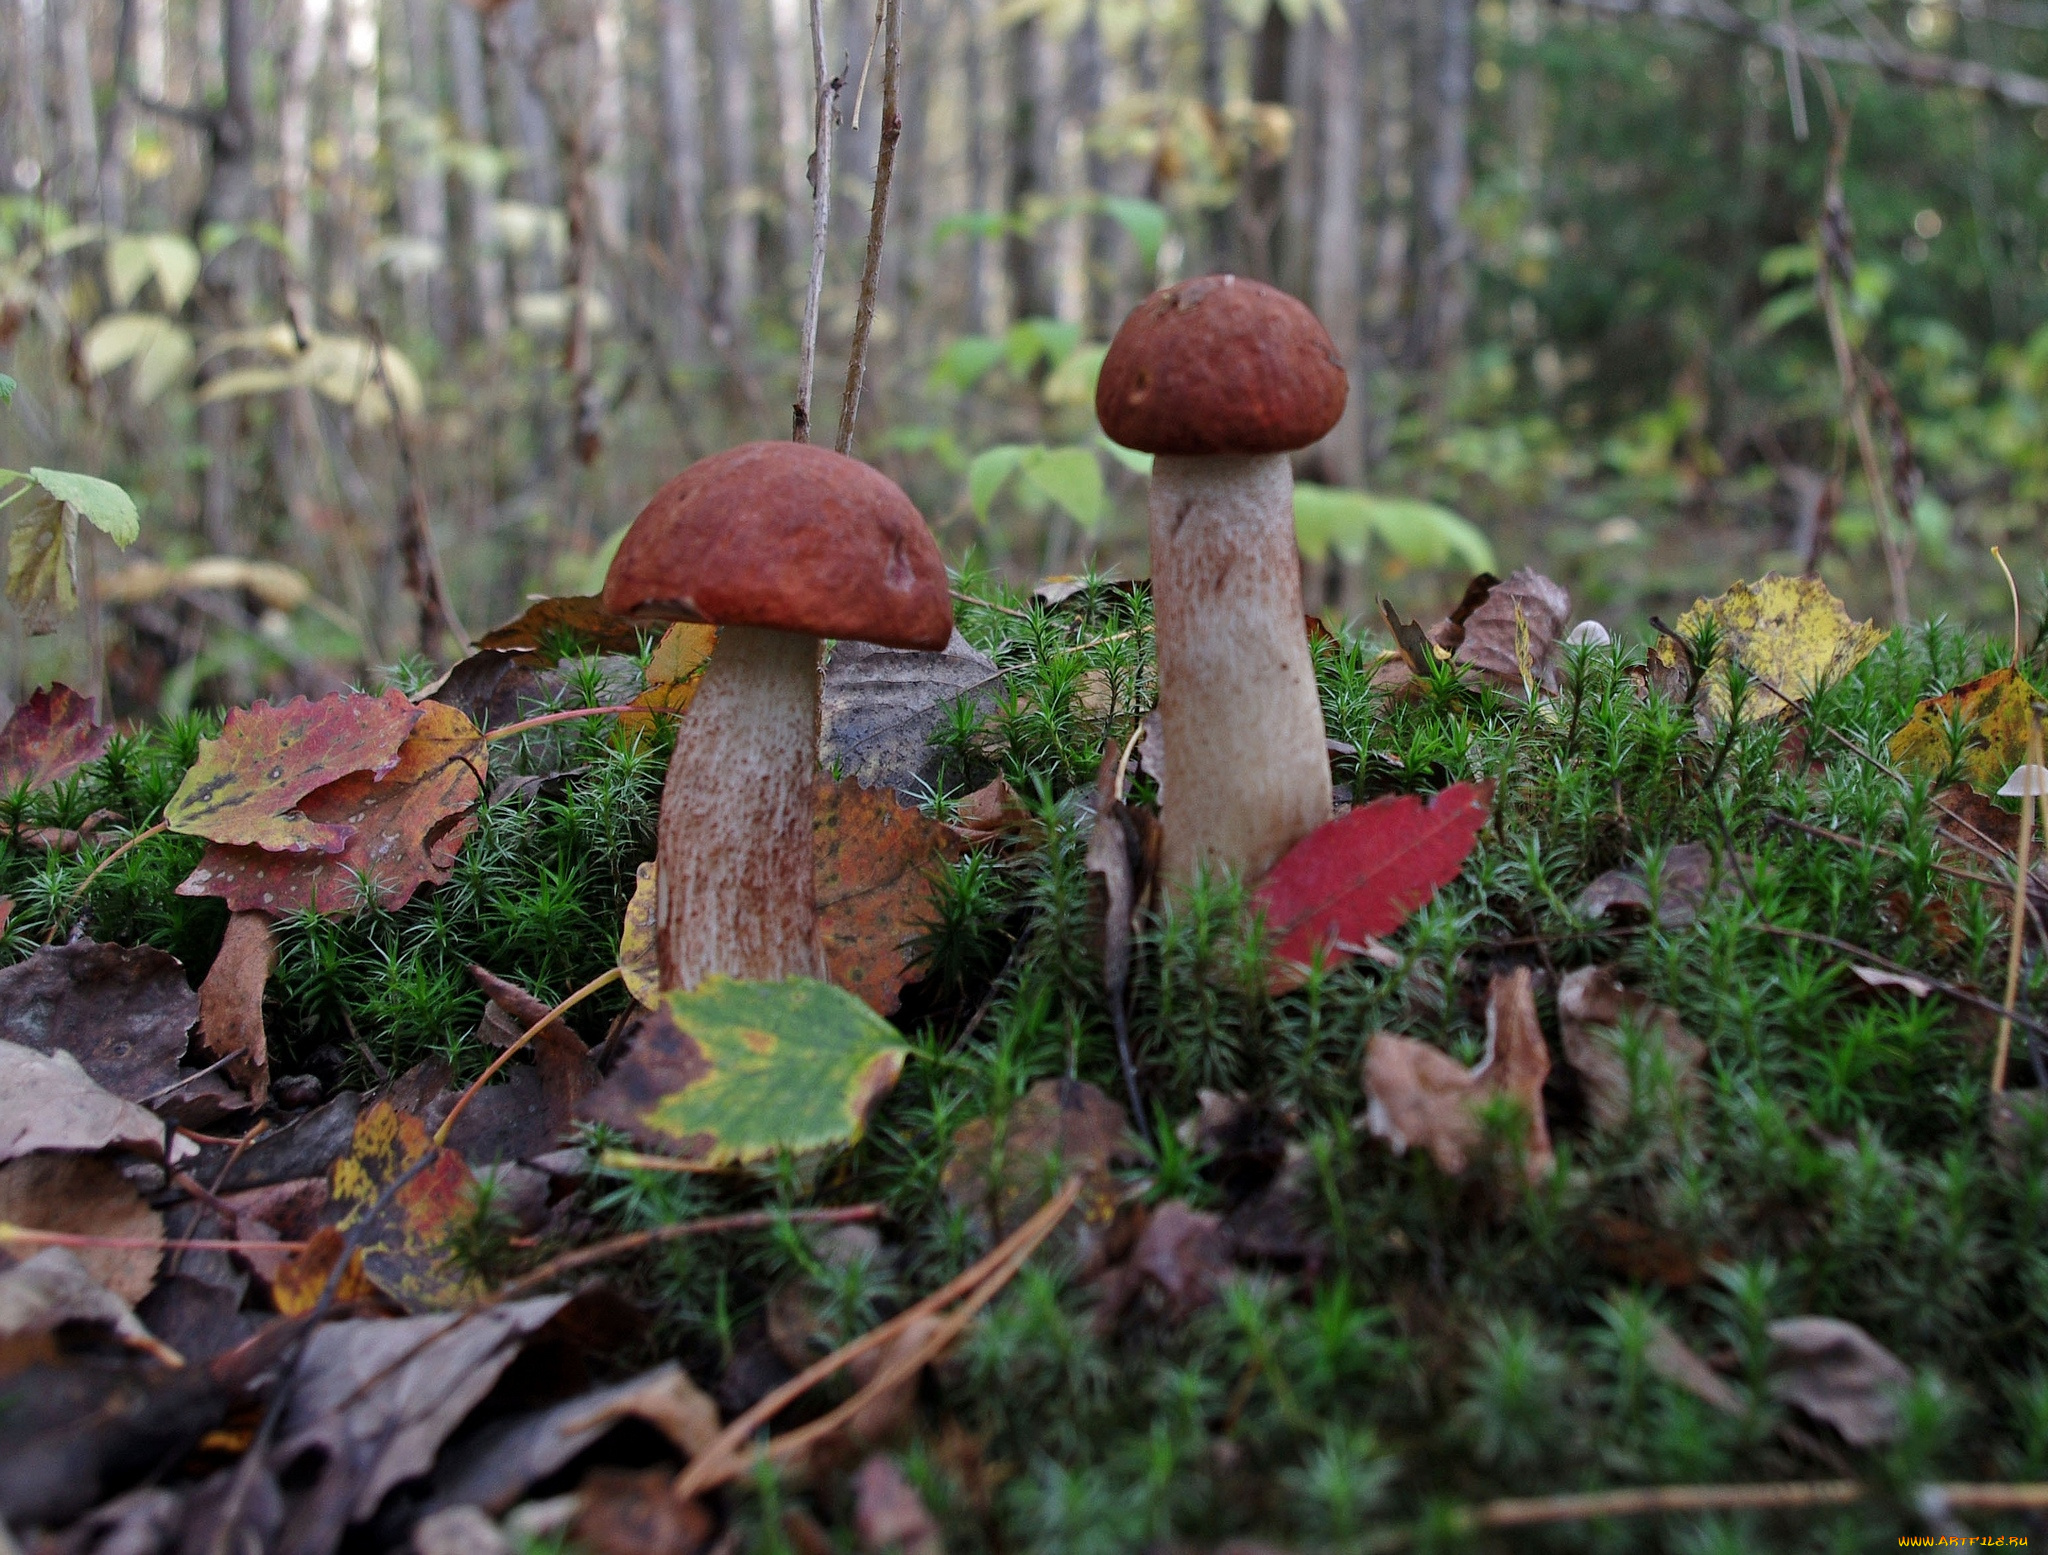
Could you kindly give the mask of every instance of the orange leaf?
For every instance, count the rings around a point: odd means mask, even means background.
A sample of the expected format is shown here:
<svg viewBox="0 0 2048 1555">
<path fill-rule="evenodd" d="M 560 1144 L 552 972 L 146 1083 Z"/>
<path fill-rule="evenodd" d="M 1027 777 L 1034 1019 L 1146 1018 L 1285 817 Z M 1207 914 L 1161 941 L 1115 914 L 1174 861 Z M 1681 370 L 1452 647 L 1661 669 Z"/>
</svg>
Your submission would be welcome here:
<svg viewBox="0 0 2048 1555">
<path fill-rule="evenodd" d="M 536 601 L 517 619 L 489 631 L 473 645 L 478 650 L 528 649 L 538 651 L 546 663 L 554 663 L 566 649 L 600 653 L 637 653 L 641 637 L 652 633 L 652 626 L 605 610 L 600 596 L 567 596 Z"/>
<path fill-rule="evenodd" d="M 821 776 L 815 789 L 814 878 L 820 928 L 831 982 L 859 996 L 881 1015 L 894 1013 L 910 975 L 915 940 L 931 916 L 937 866 L 958 858 L 967 849 L 964 840 L 951 828 L 900 802 L 889 789 L 865 789 L 852 777 L 835 783 Z"/>
<path fill-rule="evenodd" d="M 251 1103 L 260 1107 L 266 1098 L 268 1085 L 267 1041 L 263 1018 L 263 995 L 276 954 L 270 919 L 260 912 L 234 912 L 230 917 L 222 946 L 199 991 L 201 1038 L 206 1049 L 219 1057 L 236 1055 L 229 1074 L 249 1090 Z"/>
<path fill-rule="evenodd" d="M 480 796 L 487 754 L 483 738 L 462 711 L 431 701 L 418 708 L 418 723 L 399 751 L 397 764 L 381 780 L 368 773 L 353 774 L 306 797 L 300 810 L 311 821 L 332 823 L 349 834 L 343 849 L 331 855 L 269 853 L 261 848 L 212 844 L 177 894 L 222 897 L 234 912 L 257 911 L 275 916 L 308 909 L 343 912 L 356 906 L 364 881 L 387 910 L 404 906 L 422 884 L 444 882 L 474 821 L 467 812 Z"/>
<path fill-rule="evenodd" d="M 644 689 L 634 700 L 634 704 L 651 712 L 621 714 L 619 728 L 626 733 L 638 733 L 653 728 L 655 713 L 680 714 L 688 708 L 699 687 L 716 642 L 716 627 L 681 621 L 668 629 L 650 655 Z"/>
</svg>

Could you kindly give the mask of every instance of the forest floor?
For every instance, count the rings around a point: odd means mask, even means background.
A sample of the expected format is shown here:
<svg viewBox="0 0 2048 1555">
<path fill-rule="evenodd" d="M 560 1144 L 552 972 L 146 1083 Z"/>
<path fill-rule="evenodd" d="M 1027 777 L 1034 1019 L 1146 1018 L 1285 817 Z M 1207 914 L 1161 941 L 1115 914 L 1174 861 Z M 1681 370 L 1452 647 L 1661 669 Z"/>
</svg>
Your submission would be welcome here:
<svg viewBox="0 0 2048 1555">
<path fill-rule="evenodd" d="M 1155 697 L 1145 589 L 1098 580 L 1030 597 L 959 579 L 961 642 L 898 675 L 842 648 L 827 676 L 818 880 L 837 991 L 741 1006 L 733 984 L 664 1004 L 696 1071 L 658 1040 L 632 907 L 698 646 L 641 641 L 574 603 L 538 607 L 438 684 L 311 704 L 111 734 L 58 695 L 28 705 L 0 741 L 7 968 L 0 979 L 0 1516 L 26 1551 L 622 1550 L 1871 1550 L 1911 1536 L 2040 1534 L 2048 1495 L 2048 959 L 2028 929 L 2008 1058 L 2000 1027 L 2023 834 L 2010 787 L 2035 702 L 2008 639 L 1860 629 L 1811 591 L 1736 590 L 1647 647 L 1578 630 L 1557 586 L 1521 573 L 1424 637 L 1313 639 L 1342 815 L 1313 838 L 1350 893 L 1316 903 L 1223 879 L 1163 895 L 1147 877 L 1161 771 L 1140 717 Z M 1295 963 L 1296 929 L 1326 908 L 1341 945 Z M 539 1033 L 490 1086 L 467 1090 L 517 1037 Z M 537 724 L 533 711 L 635 707 Z"/>
</svg>

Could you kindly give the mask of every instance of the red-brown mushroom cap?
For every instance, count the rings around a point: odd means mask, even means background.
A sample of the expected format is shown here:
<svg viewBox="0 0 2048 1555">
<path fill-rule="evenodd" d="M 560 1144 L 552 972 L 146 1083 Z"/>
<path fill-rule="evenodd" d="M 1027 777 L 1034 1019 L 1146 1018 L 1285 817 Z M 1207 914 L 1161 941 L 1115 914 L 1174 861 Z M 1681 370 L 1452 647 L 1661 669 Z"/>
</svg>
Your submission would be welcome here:
<svg viewBox="0 0 2048 1555">
<path fill-rule="evenodd" d="M 1348 378 L 1328 332 L 1306 305 L 1272 286 L 1226 274 L 1193 279 L 1155 292 L 1133 310 L 1112 341 L 1098 381 L 1095 412 L 1108 438 L 1127 448 L 1163 455 L 1272 454 L 1303 448 L 1322 438 L 1340 419 L 1348 394 Z"/>
<path fill-rule="evenodd" d="M 863 462 L 819 447 L 789 442 L 755 442 L 702 459 L 664 486 L 634 520 L 608 571 L 603 596 L 607 610 L 638 618 L 759 627 L 902 648 L 941 650 L 951 638 L 952 612 L 948 575 L 934 539 L 915 506 L 895 483 Z"/>
</svg>

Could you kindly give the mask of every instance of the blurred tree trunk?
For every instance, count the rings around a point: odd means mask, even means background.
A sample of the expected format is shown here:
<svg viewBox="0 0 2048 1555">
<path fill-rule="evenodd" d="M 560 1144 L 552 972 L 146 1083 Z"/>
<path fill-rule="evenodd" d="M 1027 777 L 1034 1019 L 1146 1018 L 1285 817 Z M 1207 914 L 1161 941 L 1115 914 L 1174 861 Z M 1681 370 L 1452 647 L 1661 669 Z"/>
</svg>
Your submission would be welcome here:
<svg viewBox="0 0 2048 1555">
<path fill-rule="evenodd" d="M 932 90 L 947 32 L 943 0 L 905 0 L 904 35 L 900 113 L 903 122 L 892 200 L 892 235 L 883 255 L 888 272 L 888 294 L 897 325 L 900 357 L 922 357 L 922 345 L 931 333 L 925 313 L 926 279 L 933 203 L 929 186 L 941 172 L 932 159 Z"/>
<path fill-rule="evenodd" d="M 128 221 L 126 177 L 132 136 L 128 117 L 129 99 L 123 85 L 131 78 L 137 20 L 138 0 L 120 0 L 116 17 L 106 110 L 100 126 L 99 163 L 96 174 L 98 220 L 111 231 L 124 231 Z"/>
<path fill-rule="evenodd" d="M 446 184 L 440 170 L 441 70 L 436 0 L 405 0 L 405 40 L 394 61 L 403 64 L 404 111 L 399 145 L 402 175 L 398 191 L 402 233 L 419 252 L 409 256 L 404 273 L 404 298 L 408 328 L 420 332 L 432 331 L 444 341 L 450 340 L 450 309 L 446 308 L 448 228 Z M 431 264 L 423 262 L 428 248 L 436 255 Z"/>
<path fill-rule="evenodd" d="M 810 202 L 806 173 L 811 152 L 812 126 L 815 109 L 806 0 L 770 0 L 769 7 L 778 128 L 778 167 L 782 206 L 783 273 L 785 281 L 795 287 L 808 260 L 810 241 Z"/>
<path fill-rule="evenodd" d="M 12 10 L 12 47 L 8 53 L 9 163 L 5 185 L 11 190 L 33 192 L 46 175 L 50 158 L 46 71 L 48 49 L 46 0 L 17 0 Z"/>
<path fill-rule="evenodd" d="M 1083 203 L 1076 238 L 1079 293 L 1073 315 L 1087 337 L 1101 336 L 1110 304 L 1113 268 L 1117 260 L 1116 233 L 1110 220 L 1092 207 L 1094 197 L 1107 190 L 1107 165 L 1088 138 L 1103 108 L 1107 67 L 1098 19 L 1091 12 L 1070 38 L 1065 135 L 1073 138 L 1076 161 L 1076 193 Z"/>
<path fill-rule="evenodd" d="M 1312 24 L 1313 43 L 1319 57 L 1320 89 L 1317 182 L 1313 238 L 1313 301 L 1353 382 L 1344 417 L 1321 447 L 1330 478 L 1343 485 L 1359 485 L 1364 479 L 1364 358 L 1359 287 L 1362 269 L 1361 224 L 1364 125 L 1360 43 L 1366 0 L 1349 0 L 1344 11 L 1348 27 L 1338 35 L 1319 17 Z"/>
<path fill-rule="evenodd" d="M 1407 300 L 1412 234 L 1412 177 L 1409 160 L 1413 105 L 1411 66 L 1415 13 L 1414 0 L 1367 0 L 1368 58 L 1376 67 L 1375 122 L 1373 129 L 1374 183 L 1377 195 L 1370 292 L 1366 309 L 1368 378 L 1365 388 L 1375 407 L 1381 402 L 1377 381 L 1401 356 L 1401 325 Z M 1367 471 L 1386 452 L 1394 417 L 1374 415 L 1368 420 Z"/>
<path fill-rule="evenodd" d="M 603 248 L 617 253 L 625 248 L 629 217 L 626 172 L 627 83 L 626 79 L 627 15 L 624 0 L 597 0 L 591 9 L 590 24 L 594 78 L 591 84 L 587 134 L 592 163 L 589 174 L 593 236 Z"/>
<path fill-rule="evenodd" d="M 992 0 L 967 0 L 963 67 L 967 85 L 968 144 L 967 149 L 968 199 L 971 213 L 980 218 L 1000 209 L 996 180 L 995 134 L 990 121 L 995 86 L 990 54 Z M 968 286 L 968 328 L 986 334 L 996 326 L 996 246 L 978 225 L 971 240 Z"/>
<path fill-rule="evenodd" d="M 305 284 L 312 285 L 315 278 L 310 192 L 311 93 L 315 75 L 325 49 L 333 0 L 299 0 L 297 23 L 280 90 L 278 220 L 289 262 Z"/>
<path fill-rule="evenodd" d="M 1235 265 L 1248 275 L 1270 282 L 1280 279 L 1280 235 L 1287 158 L 1258 148 L 1255 142 L 1240 182 Z M 1270 4 L 1255 40 L 1251 77 L 1251 97 L 1255 105 L 1285 109 L 1289 101 L 1289 63 L 1294 27 L 1282 5 Z"/>
<path fill-rule="evenodd" d="M 1227 54 L 1230 30 L 1225 0 L 1200 0 L 1200 97 L 1210 119 L 1212 134 L 1223 136 L 1227 92 Z M 1190 268 L 1190 273 L 1218 272 L 1231 268 L 1235 248 L 1230 210 L 1226 207 L 1211 211 L 1206 222 L 1206 252 L 1200 254 Z"/>
<path fill-rule="evenodd" d="M 1425 195 L 1429 250 L 1419 316 L 1423 358 L 1432 378 L 1432 399 L 1440 408 L 1446 377 L 1461 350 L 1469 303 L 1469 246 L 1461 218 L 1469 183 L 1467 170 L 1469 106 L 1473 67 L 1471 0 L 1438 0 L 1434 93 L 1433 138 Z"/>
<path fill-rule="evenodd" d="M 98 216 L 99 143 L 91 69 L 88 0 L 56 0 L 56 33 L 61 74 L 68 202 L 75 217 L 83 221 Z"/>
<path fill-rule="evenodd" d="M 1014 220 L 1030 221 L 1039 212 L 1040 198 L 1049 192 L 1057 124 L 1052 104 L 1042 23 L 1033 15 L 1013 24 L 1008 37 L 1008 82 L 1010 93 L 1005 208 Z M 1010 231 L 1005 237 L 1005 265 L 1009 287 L 1011 320 L 1048 315 L 1052 310 L 1052 297 L 1039 229 Z"/>
<path fill-rule="evenodd" d="M 450 168 L 449 179 L 454 195 L 453 247 L 461 258 L 469 294 L 463 316 L 466 326 L 485 340 L 496 340 L 506 328 L 504 261 L 498 249 L 492 216 L 495 180 L 478 167 L 474 155 L 462 165 Z M 476 12 L 464 3 L 446 5 L 450 87 L 458 132 L 474 154 L 494 146 L 490 123 L 481 27 Z"/>
<path fill-rule="evenodd" d="M 377 232 L 376 175 L 380 128 L 380 23 L 377 0 L 339 0 L 345 74 L 345 110 L 341 141 L 340 213 L 331 260 L 328 304 L 343 318 L 355 317 L 366 309 L 365 288 L 375 283 L 373 274 L 365 274 L 364 263 Z"/>
<path fill-rule="evenodd" d="M 220 64 L 224 90 L 222 103 L 207 115 L 208 167 L 206 185 L 192 224 L 195 238 L 217 224 L 241 227 L 255 214 L 257 137 L 254 125 L 252 0 L 224 0 L 220 12 Z M 218 553 L 240 554 L 250 542 L 236 526 L 239 464 L 236 447 L 244 403 L 231 399 L 202 404 L 198 410 L 199 433 L 207 456 L 201 492 L 202 531 L 209 546 Z M 198 298 L 200 315 L 216 330 L 235 327 L 243 321 L 252 278 L 252 245 L 244 240 L 217 251 L 202 269 Z M 202 368 L 202 387 L 209 373 Z"/>
<path fill-rule="evenodd" d="M 158 102 L 165 99 L 169 48 L 167 0 L 134 0 L 133 82 L 141 97 Z M 153 228 L 163 225 L 167 217 L 163 209 L 164 179 L 158 170 L 163 159 L 152 154 L 149 173 L 138 171 L 137 205 L 140 227 Z M 147 135 L 153 150 L 161 132 L 156 128 L 137 125 L 131 116 L 129 137 L 132 147 L 138 136 Z M 124 148 L 124 155 L 133 155 L 129 148 Z"/>
<path fill-rule="evenodd" d="M 711 40 L 720 154 L 720 258 L 716 312 L 720 325 L 734 342 L 745 338 L 755 297 L 759 222 L 755 169 L 753 64 L 745 8 L 726 0 L 712 6 Z"/>
<path fill-rule="evenodd" d="M 706 295 L 708 279 L 702 221 L 704 174 L 699 58 L 694 0 L 660 0 L 662 80 L 667 183 L 669 197 L 668 258 L 676 303 L 675 326 L 683 356 L 694 359 L 702 349 L 701 301 Z"/>
</svg>

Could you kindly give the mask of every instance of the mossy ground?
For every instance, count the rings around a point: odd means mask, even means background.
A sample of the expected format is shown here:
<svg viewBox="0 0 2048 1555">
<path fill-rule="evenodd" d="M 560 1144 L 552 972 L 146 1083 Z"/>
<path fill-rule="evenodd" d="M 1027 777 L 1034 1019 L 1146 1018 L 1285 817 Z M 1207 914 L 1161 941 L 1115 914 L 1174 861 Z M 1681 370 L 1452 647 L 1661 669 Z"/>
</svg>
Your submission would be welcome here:
<svg viewBox="0 0 2048 1555">
<path fill-rule="evenodd" d="M 1839 952 L 1764 927 L 1818 933 L 1994 996 L 2003 984 L 2008 898 L 1941 872 L 1927 784 L 1903 786 L 1870 759 L 1921 697 L 2006 662 L 2011 648 L 1936 625 L 1897 635 L 1797 718 L 1700 735 L 1692 713 L 1631 676 L 1641 647 L 1571 649 L 1562 695 L 1544 707 L 1443 675 L 1403 701 L 1373 688 L 1374 642 L 1329 641 L 1317 650 L 1330 732 L 1365 754 L 1336 773 L 1362 795 L 1495 778 L 1496 812 L 1462 878 L 1391 938 L 1399 968 L 1355 960 L 1278 999 L 1265 993 L 1261 945 L 1229 881 L 1198 891 L 1153 919 L 1138 948 L 1130 1012 L 1143 1089 L 1161 1144 L 1144 1173 L 1151 1195 L 1223 1209 L 1243 1186 L 1172 1140 L 1202 1087 L 1253 1094 L 1285 1119 L 1313 1166 L 1311 1217 L 1328 1253 L 1314 1281 L 1281 1269 L 1243 1271 L 1211 1307 L 1176 1325 L 1140 1313 L 1107 1340 L 1091 1324 L 1092 1293 L 1053 1257 L 1026 1270 L 924 1390 L 924 1430 L 904 1458 L 956 1550 L 1119 1551 L 1253 1533 L 1296 1548 L 1370 1549 L 1397 1532 L 1424 1547 L 1869 1551 L 1919 1531 L 1908 1488 L 1929 1479 L 2048 1479 L 2048 1126 L 1992 1137 L 1988 1021 L 1949 1001 L 1865 989 Z M 1105 741 L 1122 738 L 1151 693 L 1144 596 L 1099 586 L 1048 612 L 969 577 L 962 627 L 1011 672 L 1001 706 L 946 731 L 951 795 L 1000 771 L 1039 812 L 1038 839 L 971 855 L 948 874 L 903 1025 L 918 1050 L 862 1145 L 839 1158 L 727 1180 L 614 1173 L 589 1190 L 599 1221 L 637 1227 L 746 1204 L 880 1201 L 890 1259 L 832 1267 L 794 1230 L 687 1243 L 623 1274 L 663 1317 L 654 1342 L 710 1381 L 758 1323 L 770 1290 L 808 1279 L 828 1330 L 853 1331 L 977 1257 L 983 1245 L 939 1185 L 954 1133 L 1049 1076 L 1072 1074 L 1124 1095 L 1094 948 L 1084 806 Z M 331 1045 L 361 1071 L 437 1054 L 475 1070 L 473 960 L 557 998 L 609 966 L 636 862 L 648 856 L 666 749 L 616 747 L 608 719 L 560 726 L 527 764 L 571 774 L 486 805 L 452 881 L 397 912 L 287 921 L 270 995 L 280 1071 Z M 1597 961 L 1678 1013 L 1709 1051 L 1703 1097 L 1646 1091 L 1629 1128 L 1595 1134 L 1555 1083 L 1556 1174 L 1527 1193 L 1445 1178 L 1419 1152 L 1400 1159 L 1355 1127 L 1364 1043 L 1388 1028 L 1477 1057 L 1488 974 L 1521 961 L 1556 974 Z M 1790 1445 L 1762 1379 L 1773 1318 L 1823 1314 L 1859 1322 L 1915 1371 L 1898 1444 L 1871 1454 Z M 1845 1468 L 1889 1490 L 1858 1506 L 1788 1514 L 1674 1517 L 1491 1536 L 1457 1535 L 1449 1502 L 1650 1483 L 1830 1478 Z M 137 848 L 94 882 L 81 911 L 95 938 L 155 942 L 203 970 L 219 940 L 220 905 L 173 895 L 201 845 L 166 835 Z M 1738 885 L 1682 930 L 1595 931 L 1571 906 L 1595 875 L 1696 839 L 1743 856 Z M 196 717 L 127 739 L 70 785 L 11 807 L 14 817 L 67 825 L 106 805 L 138 827 L 154 819 L 208 727 Z M 38 943 L 98 854 L 62 859 L 9 846 L 0 858 L 10 958 Z M 1656 1316 L 1729 1370 L 1744 1412 L 1720 1414 L 1655 1375 L 1646 1358 Z M 1619 1224 L 1654 1240 L 1676 1285 L 1618 1268 Z M 782 1538 L 762 1509 L 799 1492 L 764 1484 L 749 1505 L 762 1549 Z M 1888 851 L 1842 845 L 1779 825 L 1774 816 L 1820 824 Z M 837 1494 L 803 1493 L 828 1528 L 848 1527 Z M 2042 1009 L 2048 958 L 2031 958 L 2021 998 Z M 616 990 L 577 1017 L 594 1036 L 618 1009 Z"/>
</svg>

